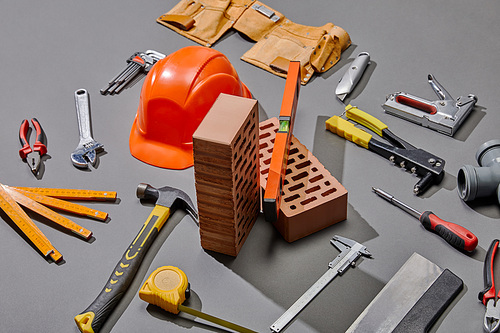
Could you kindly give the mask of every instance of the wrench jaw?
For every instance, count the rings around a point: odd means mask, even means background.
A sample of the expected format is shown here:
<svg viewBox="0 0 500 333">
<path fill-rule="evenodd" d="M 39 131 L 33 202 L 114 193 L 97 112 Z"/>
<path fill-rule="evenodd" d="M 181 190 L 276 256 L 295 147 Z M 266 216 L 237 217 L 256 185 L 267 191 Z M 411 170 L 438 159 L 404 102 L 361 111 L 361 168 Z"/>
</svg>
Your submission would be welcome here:
<svg viewBox="0 0 500 333">
<path fill-rule="evenodd" d="M 84 169 L 89 167 L 89 164 L 95 167 L 97 160 L 97 152 L 103 149 L 103 145 L 99 143 L 94 141 L 92 144 L 80 145 L 77 148 L 71 155 L 71 160 L 74 166 Z"/>
</svg>

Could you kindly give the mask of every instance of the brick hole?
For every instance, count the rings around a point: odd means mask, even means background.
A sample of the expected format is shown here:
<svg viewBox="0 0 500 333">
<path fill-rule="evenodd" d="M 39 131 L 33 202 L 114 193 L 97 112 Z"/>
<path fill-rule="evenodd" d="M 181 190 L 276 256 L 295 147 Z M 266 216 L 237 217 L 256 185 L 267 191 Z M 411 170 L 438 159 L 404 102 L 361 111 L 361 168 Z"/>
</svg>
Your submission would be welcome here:
<svg viewBox="0 0 500 333">
<path fill-rule="evenodd" d="M 301 159 L 304 159 L 306 157 L 302 154 L 300 154 L 297 156 Z"/>
<path fill-rule="evenodd" d="M 251 121 L 250 118 L 248 122 L 247 120 L 247 122 L 244 126 L 243 130 L 245 133 L 247 129 L 250 125 Z"/>
<path fill-rule="evenodd" d="M 290 158 L 289 160 L 288 158 L 288 164 L 292 164 L 295 163 L 295 159 L 294 158 Z"/>
<path fill-rule="evenodd" d="M 250 163 L 248 163 L 244 171 L 244 172 L 247 176 L 249 174 L 250 168 L 252 168 L 253 165 Z"/>
<path fill-rule="evenodd" d="M 252 141 L 253 139 L 255 142 L 256 136 L 255 132 L 252 137 Z"/>
<path fill-rule="evenodd" d="M 304 183 L 299 183 L 295 185 L 290 187 L 289 190 L 290 191 L 292 191 L 290 192 L 298 190 L 304 187 L 305 186 Z M 307 194 L 307 189 L 306 192 Z M 318 187 L 319 189 L 319 186 Z"/>
<path fill-rule="evenodd" d="M 266 151 L 270 154 L 272 154 L 273 150 L 273 148 L 271 148 Z"/>
<path fill-rule="evenodd" d="M 245 145 L 247 141 L 247 137 L 244 137 L 239 148 L 241 151 L 242 146 L 243 148 L 244 146 Z"/>
<path fill-rule="evenodd" d="M 243 180 L 243 178 L 240 178 L 236 185 L 236 188 L 239 188 L 240 185 Z"/>
<path fill-rule="evenodd" d="M 316 186 L 315 186 L 306 190 L 305 192 L 308 194 L 312 193 L 319 190 L 320 188 L 320 186 L 318 185 Z"/>
<path fill-rule="evenodd" d="M 309 198 L 299 203 L 302 205 L 306 205 L 318 199 L 316 197 L 313 197 Z"/>
<path fill-rule="evenodd" d="M 236 195 L 236 199 L 238 200 L 240 195 L 238 192 Z"/>
<path fill-rule="evenodd" d="M 256 124 L 255 126 L 255 122 L 250 129 L 249 131 L 250 133 L 254 131 Z"/>
<path fill-rule="evenodd" d="M 259 139 L 263 139 L 268 137 L 272 135 L 268 132 L 265 133 L 263 133 L 259 135 Z"/>
<path fill-rule="evenodd" d="M 235 169 L 237 169 L 239 165 L 242 161 L 242 157 L 243 158 L 241 155 L 235 165 Z"/>
<path fill-rule="evenodd" d="M 238 143 L 241 139 L 241 134 L 240 134 L 235 141 L 234 146 L 237 146 Z"/>
<path fill-rule="evenodd" d="M 291 205 L 290 208 L 290 209 L 295 210 L 297 207 L 295 205 Z"/>
<path fill-rule="evenodd" d="M 314 166 L 311 170 L 314 172 L 317 172 L 319 170 L 315 167 Z"/>
<path fill-rule="evenodd" d="M 248 183 L 248 179 L 246 179 L 241 188 L 241 190 L 245 188 Z"/>
<path fill-rule="evenodd" d="M 314 177 L 309 180 L 312 184 L 313 183 L 322 179 L 323 178 L 325 177 L 321 174 L 318 174 L 320 175 Z"/>
<path fill-rule="evenodd" d="M 292 176 L 292 179 L 295 181 L 299 180 L 308 176 L 308 173 L 304 171 L 305 172 L 302 172 L 294 176 Z"/>
<path fill-rule="evenodd" d="M 279 127 L 273 130 L 276 134 L 278 132 L 279 128 Z"/>
<path fill-rule="evenodd" d="M 263 158 L 263 154 L 261 152 L 259 155 L 259 159 L 262 158 Z"/>
<path fill-rule="evenodd" d="M 242 236 L 239 240 L 237 245 L 239 246 L 244 238 L 245 238 L 246 233 L 245 231 L 242 235 Z"/>
<path fill-rule="evenodd" d="M 268 147 L 268 143 L 266 142 L 262 143 L 259 145 L 259 148 L 260 150 Z"/>
<path fill-rule="evenodd" d="M 261 174 L 264 175 L 269 173 L 269 168 L 268 168 L 261 170 Z"/>
<path fill-rule="evenodd" d="M 250 150 L 250 154 L 253 154 L 254 150 L 255 152 L 256 146 L 252 144 L 254 143 L 250 141 L 249 140 L 248 144 L 245 149 L 245 154 L 248 154 Z"/>
<path fill-rule="evenodd" d="M 330 186 L 331 185 L 330 181 L 326 181 L 323 183 L 327 186 Z"/>
<path fill-rule="evenodd" d="M 324 198 L 325 197 L 337 191 L 337 189 L 336 188 L 332 188 L 326 191 L 321 194 Z"/>
<path fill-rule="evenodd" d="M 284 186 L 288 185 L 289 183 L 289 181 L 285 179 L 284 182 Z"/>
<path fill-rule="evenodd" d="M 308 160 L 306 161 L 301 163 L 297 165 L 296 166 L 297 169 L 302 169 L 309 166 L 312 162 Z M 299 157 L 300 159 L 300 154 Z"/>
<path fill-rule="evenodd" d="M 289 150 L 289 155 L 291 155 L 295 154 L 299 152 L 298 148 L 295 147 Z"/>
<path fill-rule="evenodd" d="M 299 194 L 295 194 L 289 197 L 285 197 L 284 199 L 285 203 L 286 201 L 287 203 L 299 198 L 300 198 L 300 195 Z"/>
<path fill-rule="evenodd" d="M 269 165 L 271 161 L 271 158 L 269 158 L 263 161 L 263 163 L 267 165 Z"/>
<path fill-rule="evenodd" d="M 274 138 L 269 141 L 273 144 L 274 144 L 275 140 L 275 138 Z"/>
<path fill-rule="evenodd" d="M 287 168 L 285 174 L 286 175 L 287 175 L 293 172 L 290 168 Z"/>
<path fill-rule="evenodd" d="M 269 123 L 267 124 L 266 124 L 262 126 L 259 127 L 260 130 L 265 130 L 274 126 L 274 124 L 273 123 Z"/>
<path fill-rule="evenodd" d="M 236 159 L 238 155 L 238 152 L 235 152 L 233 156 L 233 160 L 237 160 Z"/>
</svg>

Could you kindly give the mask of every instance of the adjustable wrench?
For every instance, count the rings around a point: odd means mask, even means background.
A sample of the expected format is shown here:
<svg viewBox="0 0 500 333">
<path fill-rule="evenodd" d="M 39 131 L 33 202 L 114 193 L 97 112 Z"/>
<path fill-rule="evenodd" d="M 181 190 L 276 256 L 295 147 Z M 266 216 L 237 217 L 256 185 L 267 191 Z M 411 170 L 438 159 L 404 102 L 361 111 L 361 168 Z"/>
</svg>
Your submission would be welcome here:
<svg viewBox="0 0 500 333">
<path fill-rule="evenodd" d="M 74 94 L 75 98 L 76 110 L 77 115 L 80 139 L 78 146 L 71 155 L 72 164 L 79 168 L 87 168 L 89 163 L 95 166 L 97 156 L 96 151 L 102 150 L 103 145 L 92 138 L 91 133 L 90 115 L 89 94 L 85 89 L 79 89 Z"/>
</svg>

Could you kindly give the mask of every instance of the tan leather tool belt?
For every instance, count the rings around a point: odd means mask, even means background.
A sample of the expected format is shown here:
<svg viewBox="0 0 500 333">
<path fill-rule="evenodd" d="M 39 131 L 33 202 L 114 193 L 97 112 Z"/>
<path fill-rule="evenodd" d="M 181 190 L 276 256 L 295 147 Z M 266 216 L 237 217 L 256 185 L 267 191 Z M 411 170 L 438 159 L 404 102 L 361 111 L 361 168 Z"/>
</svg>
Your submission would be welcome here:
<svg viewBox="0 0 500 333">
<path fill-rule="evenodd" d="M 254 46 L 243 55 L 241 59 L 281 77 L 286 77 L 289 61 L 301 61 L 301 83 L 306 84 L 315 72 L 321 73 L 326 71 L 339 61 L 341 53 L 351 44 L 350 38 L 346 31 L 330 22 L 320 27 L 305 26 L 292 22 L 282 14 L 256 0 L 182 0 L 167 13 L 158 18 L 157 22 L 202 45 L 210 47 L 229 29 L 233 28 L 256 42 Z"/>
</svg>

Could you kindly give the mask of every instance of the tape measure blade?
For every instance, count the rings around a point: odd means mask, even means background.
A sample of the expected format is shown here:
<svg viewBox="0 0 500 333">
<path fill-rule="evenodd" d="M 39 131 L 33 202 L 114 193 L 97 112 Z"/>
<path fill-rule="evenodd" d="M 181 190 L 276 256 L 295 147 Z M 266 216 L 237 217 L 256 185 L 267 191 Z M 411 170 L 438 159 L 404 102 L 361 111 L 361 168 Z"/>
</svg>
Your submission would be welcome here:
<svg viewBox="0 0 500 333">
<path fill-rule="evenodd" d="M 69 219 L 60 215 L 57 213 L 47 208 L 36 201 L 22 194 L 14 189 L 6 187 L 6 190 L 16 202 L 29 209 L 52 221 L 68 230 L 69 230 L 85 239 L 89 239 L 92 235 L 92 232 L 75 223 Z"/>
<path fill-rule="evenodd" d="M 97 220 L 104 221 L 107 219 L 108 215 L 107 213 L 92 209 L 85 206 L 70 202 L 69 202 L 56 198 L 39 194 L 34 192 L 27 191 L 19 188 L 13 188 L 18 192 L 32 199 L 37 202 L 53 208 L 61 210 L 83 216 L 86 216 Z"/>
<path fill-rule="evenodd" d="M 0 187 L 0 206 L 4 211 L 18 227 L 35 246 L 45 257 L 49 255 L 56 261 L 62 260 L 62 255 L 54 248 L 50 242 L 36 225 L 32 221 L 29 217 L 7 192 L 1 184 Z"/>
<path fill-rule="evenodd" d="M 65 200 L 95 200 L 100 201 L 111 200 L 115 200 L 117 196 L 117 192 L 113 191 L 99 191 L 79 189 L 71 189 L 49 188 L 20 187 L 15 187 L 16 189 L 20 189 L 47 196 Z"/>
</svg>

